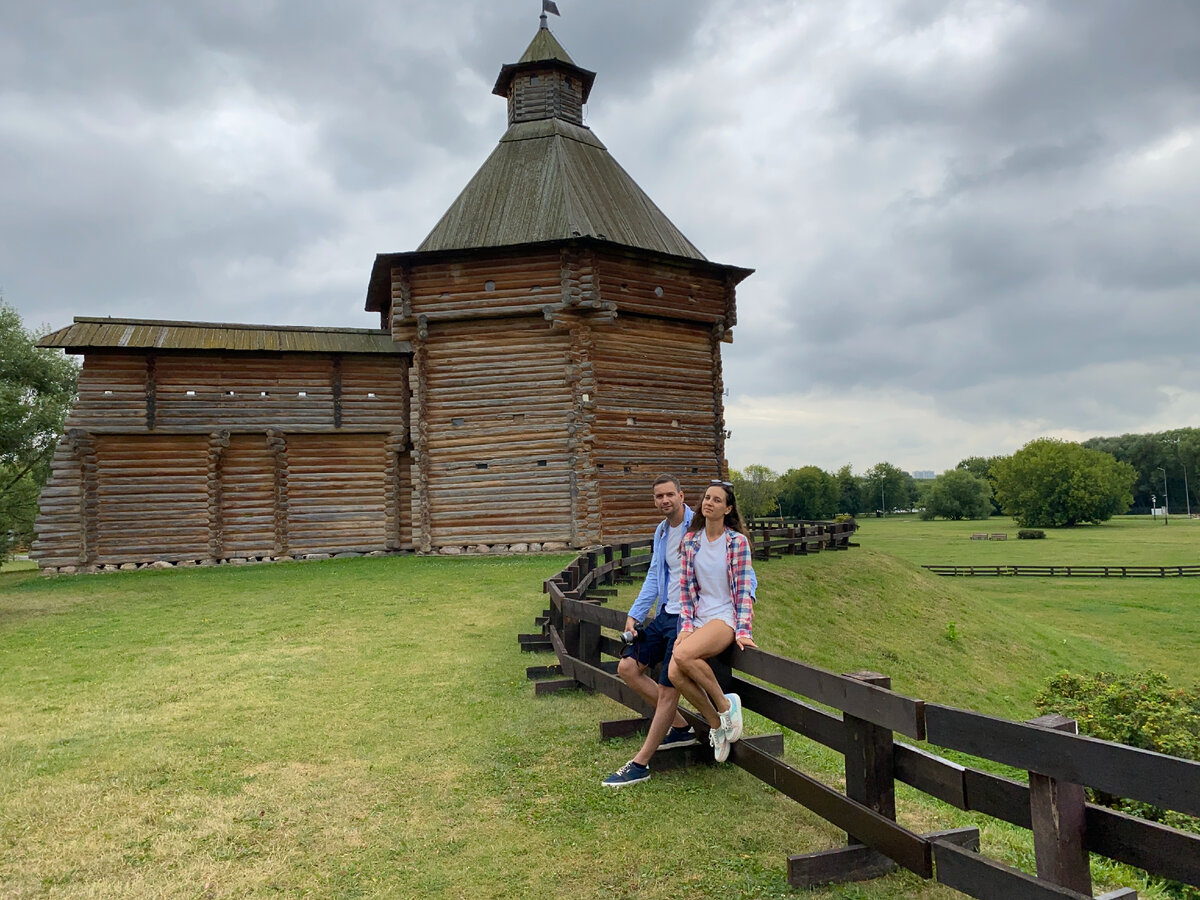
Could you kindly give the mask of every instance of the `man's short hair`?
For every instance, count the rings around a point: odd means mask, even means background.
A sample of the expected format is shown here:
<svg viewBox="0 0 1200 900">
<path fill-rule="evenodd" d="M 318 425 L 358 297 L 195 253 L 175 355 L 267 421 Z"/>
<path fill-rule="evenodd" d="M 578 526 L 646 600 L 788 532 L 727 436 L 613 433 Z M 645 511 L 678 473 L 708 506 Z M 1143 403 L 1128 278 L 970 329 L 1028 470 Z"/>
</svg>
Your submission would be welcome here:
<svg viewBox="0 0 1200 900">
<path fill-rule="evenodd" d="M 664 473 L 655 480 L 652 485 L 652 489 L 661 484 L 669 482 L 674 484 L 676 491 L 682 493 L 681 485 L 679 480 L 674 474 Z"/>
</svg>

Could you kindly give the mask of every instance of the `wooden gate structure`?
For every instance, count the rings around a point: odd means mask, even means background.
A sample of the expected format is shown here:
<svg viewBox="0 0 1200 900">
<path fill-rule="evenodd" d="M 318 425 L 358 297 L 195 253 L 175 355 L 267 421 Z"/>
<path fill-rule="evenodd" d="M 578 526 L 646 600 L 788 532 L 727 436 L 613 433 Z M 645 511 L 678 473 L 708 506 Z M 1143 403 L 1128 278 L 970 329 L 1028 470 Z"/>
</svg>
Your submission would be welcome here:
<svg viewBox="0 0 1200 900">
<path fill-rule="evenodd" d="M 1200 887 L 1200 836 L 1086 802 L 1084 787 L 1200 817 L 1200 763 L 1078 735 L 1073 721 L 1051 715 L 1021 724 L 892 692 L 889 678 L 873 671 L 841 674 L 753 648 L 731 649 L 718 658 L 731 670 L 727 689 L 739 692 L 745 709 L 845 756 L 845 794 L 783 762 L 781 735 L 744 738 L 732 745 L 729 761 L 848 833 L 845 847 L 788 857 L 788 880 L 794 887 L 873 878 L 901 867 L 981 900 L 1092 900 L 1089 853 L 1095 853 L 1174 881 Z M 558 664 L 528 668 L 537 695 L 579 686 L 608 695 L 644 718 L 601 724 L 602 738 L 646 729 L 653 710 L 614 674 L 622 644 L 601 629 L 622 630 L 626 612 L 603 605 L 617 591 L 610 586 L 648 568 L 649 555 L 632 553 L 649 540 L 588 551 L 542 585 L 551 605 L 537 618 L 543 632 L 518 636 L 524 650 L 554 650 Z M 918 835 L 897 823 L 895 785 L 898 780 L 958 809 L 974 811 L 1033 831 L 1037 875 L 1032 875 L 981 854 L 977 828 Z M 847 547 L 852 523 L 811 532 L 804 526 L 761 531 L 750 536 L 757 560 L 772 552 L 799 553 Z M 895 739 L 898 735 L 1029 772 L 1024 783 L 950 761 L 929 750 Z M 657 752 L 654 765 L 661 770 L 684 760 L 712 762 L 704 719 L 680 708 L 700 738 L 700 746 Z M 1125 887 L 1105 894 L 1099 900 L 1131 900 L 1137 891 Z"/>
<path fill-rule="evenodd" d="M 576 65 L 543 23 L 519 62 L 503 66 L 493 92 L 508 101 L 508 128 L 497 147 L 416 251 L 377 255 L 369 280 L 365 309 L 379 317 L 379 330 L 299 328 L 209 323 L 80 318 L 40 342 L 85 356 L 79 393 L 43 494 L 32 556 L 43 569 L 66 572 L 105 566 L 271 559 L 342 553 L 579 547 L 642 533 L 651 523 L 644 501 L 645 485 L 663 471 L 699 484 L 725 473 L 721 348 L 736 321 L 736 286 L 751 270 L 711 262 L 667 219 L 582 121 L 595 74 Z"/>
</svg>

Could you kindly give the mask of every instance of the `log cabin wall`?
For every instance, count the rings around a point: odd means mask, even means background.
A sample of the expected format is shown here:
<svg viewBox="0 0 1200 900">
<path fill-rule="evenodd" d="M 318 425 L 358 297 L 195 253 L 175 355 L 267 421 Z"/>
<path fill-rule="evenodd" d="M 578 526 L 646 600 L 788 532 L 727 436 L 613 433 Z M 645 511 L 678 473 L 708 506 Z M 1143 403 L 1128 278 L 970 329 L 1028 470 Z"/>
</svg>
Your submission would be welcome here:
<svg viewBox="0 0 1200 900">
<path fill-rule="evenodd" d="M 583 119 L 583 101 L 584 84 L 580 77 L 552 68 L 518 74 L 510 83 L 508 113 L 509 124 L 555 118 L 581 124 Z"/>
<path fill-rule="evenodd" d="M 564 380 L 570 351 L 570 334 L 554 332 L 542 316 L 511 319 L 436 323 L 412 338 L 418 376 L 414 383 L 413 428 L 415 543 L 424 551 L 453 546 L 557 542 L 566 546 L 572 542 L 571 474 L 567 444 L 572 395 Z"/>
<path fill-rule="evenodd" d="M 595 459 L 605 541 L 643 536 L 656 517 L 650 501 L 652 481 L 660 474 L 671 473 L 680 478 L 687 502 L 694 507 L 702 497 L 702 487 L 724 472 L 720 389 L 713 366 L 714 342 L 710 326 L 638 316 L 621 316 L 614 324 L 594 330 L 596 357 Z"/>
<path fill-rule="evenodd" d="M 410 466 L 408 448 L 409 354 L 227 353 L 146 352 L 99 349 L 86 353 L 79 381 L 79 394 L 54 457 L 50 479 L 43 493 L 32 556 L 43 568 L 240 559 L 405 549 L 412 547 Z"/>
<path fill-rule="evenodd" d="M 474 545 L 553 543 L 582 546 L 613 538 L 639 535 L 653 527 L 656 514 L 650 502 L 650 484 L 664 470 L 678 474 L 691 494 L 725 470 L 720 348 L 734 304 L 733 287 L 722 270 L 710 265 L 629 252 L 584 241 L 550 247 L 451 255 L 407 255 L 391 268 L 391 325 L 394 339 L 411 341 L 414 348 L 412 425 L 414 545 L 425 552 Z"/>
</svg>

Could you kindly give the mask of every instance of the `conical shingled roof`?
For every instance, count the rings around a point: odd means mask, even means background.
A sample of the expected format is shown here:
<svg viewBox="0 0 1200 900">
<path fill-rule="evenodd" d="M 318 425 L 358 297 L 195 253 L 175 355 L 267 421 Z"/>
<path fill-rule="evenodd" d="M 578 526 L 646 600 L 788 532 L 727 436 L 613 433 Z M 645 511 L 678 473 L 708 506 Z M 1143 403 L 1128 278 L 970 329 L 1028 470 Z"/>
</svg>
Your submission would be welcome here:
<svg viewBox="0 0 1200 900">
<path fill-rule="evenodd" d="M 513 122 L 495 150 L 419 247 L 417 252 L 491 248 L 590 237 L 638 249 L 698 260 L 706 258 L 673 224 L 614 159 L 590 129 L 553 110 L 540 119 Z M 538 31 L 519 63 L 502 68 L 495 91 L 509 96 L 511 109 L 517 78 L 565 76 L 567 84 L 586 99 L 593 74 L 576 66 L 548 29 Z"/>
<path fill-rule="evenodd" d="M 497 247 L 589 236 L 636 248 L 700 260 L 706 258 L 671 222 L 609 154 L 606 148 L 587 128 L 557 119 L 515 124 L 421 245 L 419 251 Z"/>
<path fill-rule="evenodd" d="M 555 59 L 573 65 L 574 62 L 549 29 L 544 27 L 538 30 L 530 44 L 518 62 L 525 63 Z"/>
</svg>

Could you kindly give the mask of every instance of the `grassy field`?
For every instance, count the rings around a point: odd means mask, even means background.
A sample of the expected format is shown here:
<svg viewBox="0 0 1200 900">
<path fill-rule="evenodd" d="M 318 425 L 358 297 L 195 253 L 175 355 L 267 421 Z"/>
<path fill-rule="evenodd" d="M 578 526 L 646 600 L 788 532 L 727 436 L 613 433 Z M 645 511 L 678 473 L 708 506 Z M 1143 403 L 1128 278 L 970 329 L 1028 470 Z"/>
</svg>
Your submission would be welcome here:
<svg viewBox="0 0 1200 900">
<path fill-rule="evenodd" d="M 515 637 L 544 605 L 539 583 L 567 558 L 450 559 L 410 557 L 44 579 L 26 571 L 0 575 L 0 895 L 7 898 L 440 897 L 792 897 L 784 881 L 786 854 L 838 846 L 839 832 L 732 766 L 658 774 L 646 785 L 612 794 L 598 780 L 633 755 L 636 740 L 599 741 L 597 723 L 626 713 L 606 698 L 576 692 L 535 699 L 523 668 L 549 657 L 519 653 Z M 764 648 L 841 670 L 869 667 L 889 673 L 904 693 L 1018 718 L 1032 715 L 1032 696 L 1057 669 L 1154 667 L 1190 679 L 1198 640 L 1188 579 L 1122 581 L 1123 591 L 1094 580 L 936 578 L 911 562 L 909 528 L 929 529 L 924 540 L 957 546 L 956 526 L 889 519 L 863 528 L 861 549 L 763 564 L 756 634 Z M 946 900 L 958 894 L 902 874 L 870 883 L 813 890 L 812 897 Z M 902 822 L 919 830 L 969 824 L 971 817 L 902 790 Z M 981 820 L 987 851 L 1030 869 L 1030 844 L 1018 830 Z M 787 758 L 836 785 L 837 760 L 802 739 L 788 736 Z M 1100 883 L 1116 879 L 1158 898 L 1127 871 L 1096 868 Z M 1145 621 L 1163 621 L 1134 640 Z M 752 733 L 768 729 L 751 715 Z"/>
<path fill-rule="evenodd" d="M 1045 539 L 1017 540 L 1018 528 L 1010 517 L 997 517 L 986 520 L 951 522 L 938 520 L 927 522 L 912 514 L 883 518 L 865 518 L 860 522 L 859 537 L 871 546 L 921 565 L 996 565 L 1001 564 L 1072 565 L 1176 565 L 1200 563 L 1200 519 L 1172 516 L 1167 526 L 1146 516 L 1119 517 L 1100 525 L 1045 529 Z M 970 540 L 972 533 L 1007 533 L 1007 541 Z"/>
</svg>

